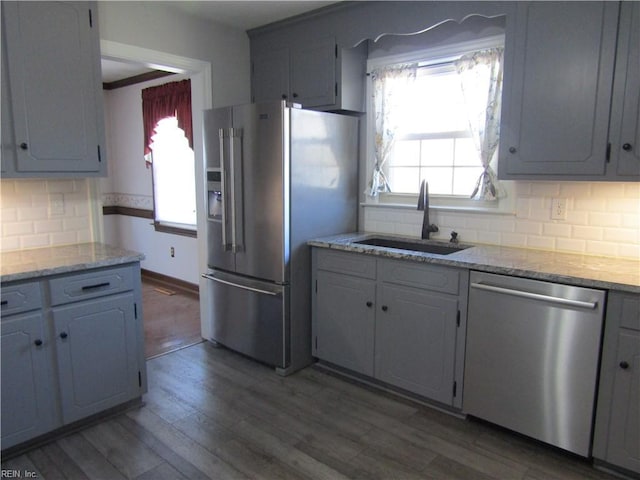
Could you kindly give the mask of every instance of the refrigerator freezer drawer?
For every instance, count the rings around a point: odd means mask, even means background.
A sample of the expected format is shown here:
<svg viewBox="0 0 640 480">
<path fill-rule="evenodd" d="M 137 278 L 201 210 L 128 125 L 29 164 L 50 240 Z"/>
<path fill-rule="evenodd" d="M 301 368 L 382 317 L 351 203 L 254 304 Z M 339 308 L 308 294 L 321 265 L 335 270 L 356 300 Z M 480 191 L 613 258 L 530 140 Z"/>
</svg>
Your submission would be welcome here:
<svg viewBox="0 0 640 480">
<path fill-rule="evenodd" d="M 211 339 L 231 349 L 278 368 L 286 368 L 289 363 L 289 336 L 288 303 L 289 287 L 261 281 L 217 271 L 210 271 L 202 276 L 208 279 L 211 296 L 211 309 L 212 335 Z"/>
</svg>

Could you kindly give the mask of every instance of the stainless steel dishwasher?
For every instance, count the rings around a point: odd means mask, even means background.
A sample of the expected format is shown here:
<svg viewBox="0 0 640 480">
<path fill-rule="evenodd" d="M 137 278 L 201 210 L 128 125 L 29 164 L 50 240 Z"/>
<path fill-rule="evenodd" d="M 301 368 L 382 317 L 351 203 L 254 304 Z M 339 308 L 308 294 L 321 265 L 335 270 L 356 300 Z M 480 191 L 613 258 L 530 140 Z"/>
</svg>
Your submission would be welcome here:
<svg viewBox="0 0 640 480">
<path fill-rule="evenodd" d="M 471 271 L 463 399 L 463 412 L 480 418 L 583 456 L 590 456 L 593 417 L 600 351 L 605 295 L 604 291 L 515 277 Z"/>
</svg>

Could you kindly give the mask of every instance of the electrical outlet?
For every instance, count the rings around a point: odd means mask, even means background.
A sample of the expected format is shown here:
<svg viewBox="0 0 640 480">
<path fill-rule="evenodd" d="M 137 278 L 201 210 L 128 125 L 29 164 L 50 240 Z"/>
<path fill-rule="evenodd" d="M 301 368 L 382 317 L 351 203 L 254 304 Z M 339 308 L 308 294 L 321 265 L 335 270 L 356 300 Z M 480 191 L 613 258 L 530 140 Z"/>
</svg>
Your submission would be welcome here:
<svg viewBox="0 0 640 480">
<path fill-rule="evenodd" d="M 567 200 L 564 198 L 553 198 L 552 201 L 551 215 L 551 219 L 558 220 L 566 220 Z"/>
<path fill-rule="evenodd" d="M 172 247 L 170 247 L 170 255 L 172 258 L 175 257 L 175 249 L 172 245 Z"/>
</svg>

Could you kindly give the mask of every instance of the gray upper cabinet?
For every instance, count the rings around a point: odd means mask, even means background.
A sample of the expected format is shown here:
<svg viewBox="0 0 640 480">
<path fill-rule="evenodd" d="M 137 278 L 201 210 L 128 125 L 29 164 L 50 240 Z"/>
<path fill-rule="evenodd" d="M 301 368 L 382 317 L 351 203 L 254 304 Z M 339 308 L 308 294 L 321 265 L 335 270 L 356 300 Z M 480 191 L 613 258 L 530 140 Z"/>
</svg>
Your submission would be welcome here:
<svg viewBox="0 0 640 480">
<path fill-rule="evenodd" d="M 609 119 L 619 8 L 617 2 L 532 2 L 518 4 L 514 18 L 508 20 L 506 35 L 502 121 L 498 174 L 500 178 L 509 179 L 528 178 L 589 179 L 604 177 L 605 173 Z"/>
<path fill-rule="evenodd" d="M 3 156 L 9 152 L 16 157 L 14 162 L 3 165 L 5 177 L 81 177 L 106 175 L 103 107 L 97 11 L 96 4 L 88 2 L 2 2 L 2 31 L 8 77 L 8 86 L 3 76 L 3 149 Z M 13 129 L 5 134 L 5 123 L 9 120 Z M 4 118 L 6 111 L 10 114 L 10 120 Z"/>
<path fill-rule="evenodd" d="M 301 104 L 305 108 L 335 111 L 342 110 L 364 112 L 364 91 L 367 47 L 365 43 L 356 48 L 343 49 L 338 46 L 334 37 L 324 37 L 313 40 L 296 38 L 293 34 L 287 41 L 281 41 L 276 44 L 269 40 L 258 36 L 252 38 L 251 50 L 252 62 L 252 101 L 256 103 L 282 99 Z"/>
<path fill-rule="evenodd" d="M 252 98 L 253 102 L 259 103 L 271 101 L 277 99 L 289 100 L 290 96 L 289 79 L 289 49 L 285 47 L 271 50 L 267 50 L 259 55 L 255 55 L 252 60 Z"/>
<path fill-rule="evenodd" d="M 611 165 L 615 168 L 615 174 L 622 178 L 629 176 L 640 177 L 640 2 L 629 1 L 622 3 L 620 15 L 619 35 L 611 117 L 610 136 L 611 147 L 610 154 Z"/>
<path fill-rule="evenodd" d="M 291 73 L 292 101 L 299 103 L 308 108 L 330 105 L 335 104 L 337 89 L 336 70 L 337 47 L 334 38 L 326 38 L 311 42 L 306 42 L 293 47 L 291 53 Z"/>
</svg>

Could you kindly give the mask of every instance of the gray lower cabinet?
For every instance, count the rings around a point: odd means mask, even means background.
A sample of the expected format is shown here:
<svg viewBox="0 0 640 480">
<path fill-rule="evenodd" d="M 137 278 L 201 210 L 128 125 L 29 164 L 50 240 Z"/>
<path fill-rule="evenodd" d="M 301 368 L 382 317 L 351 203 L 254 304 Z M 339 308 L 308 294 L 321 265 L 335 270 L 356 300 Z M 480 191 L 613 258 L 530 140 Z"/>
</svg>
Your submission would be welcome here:
<svg viewBox="0 0 640 480">
<path fill-rule="evenodd" d="M 611 291 L 608 297 L 601 367 L 593 451 L 593 456 L 601 462 L 640 474 L 640 295 Z"/>
<path fill-rule="evenodd" d="M 376 320 L 375 351 L 375 377 L 385 382 L 439 402 L 450 405 L 453 400 L 456 328 L 456 320 L 458 312 L 458 302 L 457 298 L 423 290 L 383 283 L 380 288 L 379 309 Z"/>
<path fill-rule="evenodd" d="M 1 416 L 2 448 L 17 444 L 47 432 L 54 427 L 54 393 L 50 360 L 51 344 L 45 328 L 45 321 L 42 310 L 3 317 L 1 321 Z"/>
<path fill-rule="evenodd" d="M 144 356 L 139 262 L 49 277 L 42 277 L 37 281 L 2 284 L 1 351 L 2 368 L 1 385 L 2 399 L 1 446 L 4 450 L 69 424 L 139 397 L 146 391 L 146 373 Z"/>
<path fill-rule="evenodd" d="M 374 368 L 373 352 L 374 348 L 375 305 L 375 281 L 323 270 L 317 271 L 316 312 L 317 321 L 314 338 L 314 356 L 364 375 L 373 376 Z"/>
<path fill-rule="evenodd" d="M 464 336 L 468 274 L 465 270 L 400 260 L 381 259 L 361 254 L 314 248 L 312 257 L 315 288 L 313 299 L 313 355 L 322 361 L 372 378 L 384 383 L 438 403 L 456 408 L 461 408 L 461 392 L 456 387 L 461 384 L 464 353 Z"/>
<path fill-rule="evenodd" d="M 92 300 L 54 308 L 52 312 L 53 318 L 63 421 L 69 423 L 122 403 L 139 395 L 138 365 L 134 307 L 135 301 L 133 293 L 126 293 L 96 300 Z"/>
</svg>

